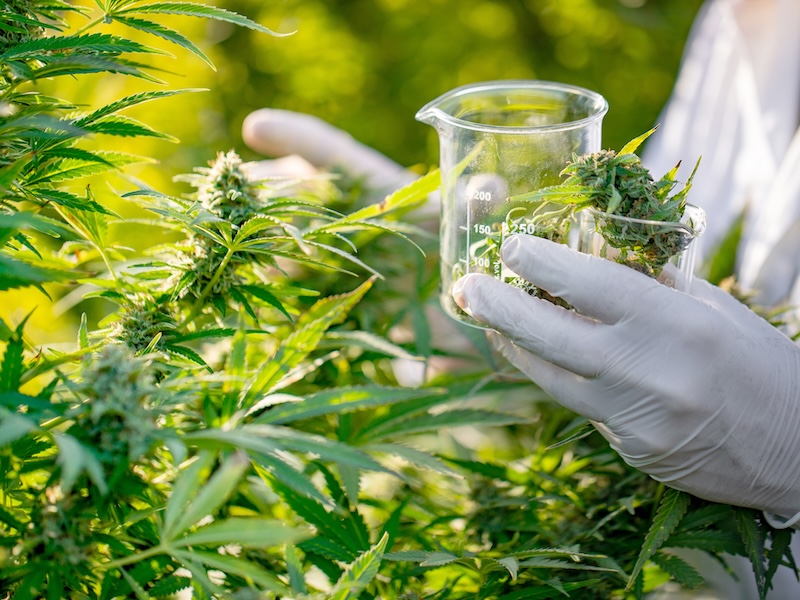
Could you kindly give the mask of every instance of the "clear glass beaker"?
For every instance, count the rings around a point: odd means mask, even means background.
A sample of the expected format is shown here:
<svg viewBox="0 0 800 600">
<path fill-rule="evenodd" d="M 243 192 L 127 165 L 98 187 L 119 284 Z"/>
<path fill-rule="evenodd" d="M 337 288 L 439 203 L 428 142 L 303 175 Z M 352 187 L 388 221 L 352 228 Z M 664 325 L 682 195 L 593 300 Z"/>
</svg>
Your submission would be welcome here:
<svg viewBox="0 0 800 600">
<path fill-rule="evenodd" d="M 694 270 L 696 239 L 704 232 L 706 221 L 705 212 L 699 207 L 687 204 L 681 222 L 672 222 L 645 220 L 610 214 L 591 208 L 580 211 L 578 218 L 580 224 L 577 249 L 581 252 L 605 258 L 628 266 L 680 291 L 689 291 Z"/>
<path fill-rule="evenodd" d="M 560 182 L 560 173 L 574 154 L 580 155 L 600 150 L 602 119 L 608 108 L 606 100 L 593 91 L 565 84 L 541 81 L 508 80 L 479 83 L 459 87 L 430 102 L 416 114 L 417 120 L 432 125 L 438 132 L 440 145 L 441 195 L 440 245 L 441 275 L 441 303 L 446 312 L 457 320 L 478 327 L 485 327 L 461 310 L 452 299 L 452 285 L 463 275 L 473 272 L 489 274 L 504 280 L 514 276 L 501 262 L 498 249 L 506 236 L 514 233 L 533 234 L 558 240 L 565 235 L 567 224 L 561 220 L 559 210 L 525 198 L 526 194 Z"/>
</svg>

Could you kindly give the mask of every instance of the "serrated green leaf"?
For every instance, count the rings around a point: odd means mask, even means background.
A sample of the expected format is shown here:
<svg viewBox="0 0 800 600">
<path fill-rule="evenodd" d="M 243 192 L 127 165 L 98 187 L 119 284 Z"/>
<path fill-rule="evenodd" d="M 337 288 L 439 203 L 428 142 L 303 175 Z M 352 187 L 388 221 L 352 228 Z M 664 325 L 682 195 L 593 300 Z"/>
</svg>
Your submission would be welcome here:
<svg viewBox="0 0 800 600">
<path fill-rule="evenodd" d="M 385 553 L 384 556 L 385 560 L 415 562 L 417 563 L 425 561 L 431 553 L 427 551 L 415 550 L 407 550 L 405 551 L 400 551 Z"/>
<path fill-rule="evenodd" d="M 207 476 L 204 472 L 210 468 L 216 458 L 216 453 L 208 451 L 201 451 L 195 459 L 179 473 L 172 487 L 172 491 L 164 512 L 163 529 L 167 532 L 173 532 L 176 523 L 186 506 L 195 495 Z"/>
<path fill-rule="evenodd" d="M 284 555 L 286 567 L 292 592 L 299 594 L 307 594 L 308 590 L 306 585 L 303 565 L 298 554 L 295 546 L 290 544 L 286 546 Z"/>
<path fill-rule="evenodd" d="M 205 367 L 210 372 L 214 372 L 202 357 L 195 351 L 187 347 L 174 344 L 168 344 L 163 347 L 167 351 L 181 356 L 196 364 Z"/>
<path fill-rule="evenodd" d="M 33 193 L 39 198 L 66 208 L 101 213 L 111 216 L 116 216 L 113 212 L 103 206 L 90 198 L 78 196 L 72 193 L 62 190 L 45 188 L 38 186 L 34 188 Z"/>
<path fill-rule="evenodd" d="M 318 529 L 320 533 L 318 537 L 302 542 L 299 547 L 306 549 L 317 544 L 329 543 L 335 559 L 348 561 L 353 560 L 362 549 L 358 543 L 353 539 L 338 513 L 331 510 L 315 499 L 307 497 L 287 485 L 280 479 L 268 476 L 268 482 L 275 492 L 294 512 L 306 522 Z"/>
<path fill-rule="evenodd" d="M 28 186 L 38 186 L 44 184 L 60 183 L 99 174 L 104 173 L 122 166 L 138 163 L 152 163 L 153 159 L 127 154 L 96 151 L 95 155 L 104 161 L 69 158 L 56 160 L 44 167 L 36 170 L 31 176 L 25 178 L 24 184 Z"/>
<path fill-rule="evenodd" d="M 627 154 L 634 154 L 641 144 L 655 132 L 658 128 L 658 126 L 652 128 L 648 131 L 641 135 L 633 139 L 626 144 L 621 148 L 617 154 L 620 156 Z"/>
<path fill-rule="evenodd" d="M 377 574 L 388 539 L 388 534 L 384 533 L 380 541 L 369 550 L 365 552 L 357 559 L 347 567 L 331 592 L 330 600 L 356 600 Z"/>
<path fill-rule="evenodd" d="M 13 45 L 0 53 L 0 61 L 6 61 L 23 57 L 40 59 L 45 54 L 66 52 L 84 52 L 88 54 L 108 54 L 113 55 L 124 52 L 133 53 L 166 54 L 164 52 L 137 42 L 114 35 L 102 33 L 92 33 L 88 34 L 77 34 L 65 36 L 53 36 L 35 39 Z"/>
<path fill-rule="evenodd" d="M 382 201 L 359 210 L 347 216 L 347 221 L 356 221 L 365 220 L 381 216 L 393 211 L 415 206 L 425 201 L 428 195 L 438 190 L 441 182 L 440 171 L 436 169 L 389 195 Z"/>
<path fill-rule="evenodd" d="M 297 402 L 281 404 L 272 408 L 257 419 L 258 423 L 283 424 L 327 414 L 335 413 L 339 414 L 365 408 L 402 402 L 436 393 L 434 389 L 415 389 L 373 385 L 368 386 L 337 388 L 322 391 L 303 398 Z"/>
<path fill-rule="evenodd" d="M 151 127 L 133 118 L 121 115 L 109 115 L 97 119 L 92 122 L 86 124 L 82 127 L 88 132 L 96 134 L 100 134 L 111 135 L 119 137 L 149 137 L 161 139 L 177 143 L 178 139 L 173 136 L 159 132 Z"/>
<path fill-rule="evenodd" d="M 457 561 L 460 557 L 448 552 L 439 551 L 435 551 L 427 554 L 426 558 L 419 565 L 423 567 L 437 567 L 446 565 Z"/>
<path fill-rule="evenodd" d="M 516 581 L 518 573 L 519 567 L 519 562 L 515 557 L 511 556 L 512 557 L 504 557 L 499 559 L 495 559 L 497 563 L 503 566 L 509 573 L 511 575 L 512 581 Z"/>
<path fill-rule="evenodd" d="M 24 370 L 24 345 L 22 332 L 26 321 L 30 315 L 27 316 L 13 333 L 11 339 L 8 341 L 0 368 L 0 392 L 8 392 L 15 391 L 19 388 Z"/>
<path fill-rule="evenodd" d="M 85 312 L 81 314 L 81 318 L 78 335 L 78 344 L 79 348 L 84 349 L 89 348 L 87 316 Z"/>
<path fill-rule="evenodd" d="M 291 593 L 288 587 L 275 576 L 257 564 L 235 556 L 196 550 L 194 551 L 175 550 L 171 553 L 181 561 L 198 562 L 224 573 L 229 573 L 253 582 L 262 589 L 272 591 L 285 597 Z"/>
<path fill-rule="evenodd" d="M 73 54 L 67 57 L 60 57 L 49 61 L 42 66 L 31 70 L 26 74 L 26 78 L 32 81 L 49 78 L 104 72 L 131 75 L 155 83 L 163 83 L 158 79 L 141 70 L 144 65 L 120 58 L 112 60 L 104 57 Z"/>
<path fill-rule="evenodd" d="M 260 453 L 252 459 L 257 472 L 266 482 L 279 481 L 287 488 L 291 490 L 299 496 L 314 500 L 329 510 L 335 509 L 335 503 L 316 488 L 309 477 L 285 460 L 281 460 L 280 455 L 269 456 Z"/>
<path fill-rule="evenodd" d="M 208 91 L 200 88 L 186 88 L 175 90 L 158 90 L 136 93 L 114 101 L 87 114 L 75 120 L 74 124 L 78 127 L 91 123 L 98 119 L 125 109 L 134 106 L 155 100 L 169 97 L 186 93 L 192 93 Z"/>
<path fill-rule="evenodd" d="M 179 592 L 190 587 L 192 583 L 191 579 L 187 577 L 175 575 L 168 575 L 157 582 L 150 588 L 150 592 L 155 598 L 166 597 L 172 597 Z"/>
<path fill-rule="evenodd" d="M 656 552 L 651 559 L 657 566 L 667 573 L 676 581 L 683 586 L 687 588 L 693 589 L 702 585 L 705 581 L 698 571 L 681 558 L 672 554 L 661 552 Z"/>
<path fill-rule="evenodd" d="M 662 498 L 655 516 L 646 536 L 643 545 L 629 579 L 628 589 L 634 584 L 645 564 L 670 536 L 677 527 L 689 507 L 689 495 L 668 487 Z"/>
<path fill-rule="evenodd" d="M 171 542 L 190 527 L 215 511 L 225 502 L 235 490 L 244 474 L 251 465 L 245 454 L 235 453 L 225 460 L 197 493 L 183 508 L 181 513 L 174 521 L 172 527 L 164 529 L 165 541 Z"/>
<path fill-rule="evenodd" d="M 362 446 L 363 450 L 371 452 L 380 452 L 399 457 L 415 465 L 420 466 L 453 477 L 462 477 L 460 474 L 449 467 L 440 459 L 428 453 L 397 443 L 372 443 Z"/>
<path fill-rule="evenodd" d="M 0 254 L 0 291 L 31 286 L 36 286 L 42 291 L 40 284 L 65 280 L 72 276 L 73 272 L 65 270 L 61 271 L 50 268 L 41 267 L 31 263 L 16 259 Z"/>
<path fill-rule="evenodd" d="M 380 426 L 369 430 L 368 434 L 361 435 L 366 439 L 375 441 L 401 435 L 406 435 L 439 430 L 447 427 L 470 426 L 495 426 L 524 423 L 529 422 L 528 418 L 515 415 L 477 409 L 456 409 L 434 414 L 429 413 L 385 423 Z"/>
<path fill-rule="evenodd" d="M 195 444 L 224 444 L 244 450 L 270 455 L 278 450 L 317 454 L 328 461 L 350 465 L 361 469 L 386 472 L 391 472 L 358 449 L 322 436 L 282 427 L 255 424 L 242 426 L 232 430 L 210 429 L 187 434 L 185 439 Z"/>
<path fill-rule="evenodd" d="M 274 307 L 284 314 L 292 323 L 294 320 L 280 301 L 268 288 L 266 285 L 256 285 L 245 285 L 239 286 L 239 289 L 264 302 Z"/>
<path fill-rule="evenodd" d="M 348 252 L 327 244 L 316 241 L 308 240 L 304 240 L 304 243 L 308 246 L 315 247 L 339 256 L 369 272 L 372 276 L 383 280 L 384 276 L 360 259 Z"/>
<path fill-rule="evenodd" d="M 352 292 L 319 300 L 305 313 L 298 319 L 293 332 L 282 343 L 273 357 L 266 362 L 246 388 L 245 409 L 269 392 L 285 376 L 315 349 L 327 329 L 343 321 L 349 312 L 367 292 L 373 283 L 369 280 Z"/>
<path fill-rule="evenodd" d="M 278 521 L 260 518 L 229 518 L 222 521 L 216 521 L 180 538 L 174 539 L 171 543 L 171 547 L 200 546 L 211 546 L 216 547 L 231 544 L 238 544 L 244 547 L 257 548 L 267 548 L 287 544 L 294 544 L 311 536 L 307 530 L 290 526 Z"/>
<path fill-rule="evenodd" d="M 766 535 L 765 526 L 756 519 L 755 511 L 741 508 L 734 508 L 734 517 L 738 531 L 746 551 L 746 555 L 750 561 L 755 577 L 755 581 L 760 599 L 766 598 L 767 589 L 766 584 L 766 564 L 765 543 Z"/>
<path fill-rule="evenodd" d="M 237 13 L 213 6 L 187 2 L 161 2 L 148 4 L 138 4 L 130 8 L 116 12 L 115 17 L 119 15 L 142 14 L 172 14 L 199 17 L 228 22 L 274 36 L 280 36 L 291 35 L 277 33 Z"/>
<path fill-rule="evenodd" d="M 155 22 L 130 16 L 122 16 L 116 13 L 111 19 L 124 25 L 164 39 L 185 49 L 196 55 L 208 65 L 212 70 L 216 71 L 216 68 L 212 62 L 192 41 L 176 30 Z"/>
<path fill-rule="evenodd" d="M 765 589 L 771 589 L 773 578 L 782 562 L 783 559 L 787 554 L 791 564 L 792 561 L 790 545 L 794 531 L 791 529 L 771 530 L 771 542 L 769 550 L 767 552 L 767 570 L 765 576 Z"/>
</svg>

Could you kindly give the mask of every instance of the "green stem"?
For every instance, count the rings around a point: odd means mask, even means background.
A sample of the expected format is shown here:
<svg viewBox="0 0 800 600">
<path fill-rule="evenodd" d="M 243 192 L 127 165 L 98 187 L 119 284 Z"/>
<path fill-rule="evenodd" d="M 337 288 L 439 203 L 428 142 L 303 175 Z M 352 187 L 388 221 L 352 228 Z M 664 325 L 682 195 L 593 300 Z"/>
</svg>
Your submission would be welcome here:
<svg viewBox="0 0 800 600">
<path fill-rule="evenodd" d="M 79 35 L 87 31 L 95 26 L 100 23 L 103 22 L 107 15 L 102 16 L 104 17 L 99 17 L 93 20 L 77 30 L 74 35 Z"/>
<path fill-rule="evenodd" d="M 128 556 L 100 565 L 103 570 L 118 568 L 162 554 L 170 554 L 170 548 L 161 544 L 139 553 Z"/>
<path fill-rule="evenodd" d="M 195 302 L 186 318 L 180 323 L 179 328 L 183 328 L 199 315 L 203 308 L 203 304 L 215 285 L 216 285 L 227 267 L 234 254 L 234 250 L 229 248 L 226 254 L 209 282 L 202 291 L 200 295 Z"/>
</svg>

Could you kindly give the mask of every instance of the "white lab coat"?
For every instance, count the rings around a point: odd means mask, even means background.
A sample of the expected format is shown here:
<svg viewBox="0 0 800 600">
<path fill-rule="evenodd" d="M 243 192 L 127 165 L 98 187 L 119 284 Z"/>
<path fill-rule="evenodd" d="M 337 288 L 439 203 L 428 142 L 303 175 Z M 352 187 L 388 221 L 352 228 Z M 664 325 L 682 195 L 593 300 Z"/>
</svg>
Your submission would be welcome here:
<svg viewBox="0 0 800 600">
<path fill-rule="evenodd" d="M 657 177 L 682 160 L 680 176 L 684 181 L 699 155 L 703 157 L 688 200 L 706 209 L 708 226 L 699 243 L 699 265 L 709 255 L 744 210 L 745 217 L 743 235 L 737 257 L 737 275 L 744 289 L 759 288 L 758 301 L 771 305 L 786 302 L 800 304 L 800 101 L 800 0 L 708 0 L 699 12 L 688 41 L 676 87 L 660 119 L 660 130 L 650 139 L 642 159 Z M 731 578 L 710 566 L 709 579 L 716 580 L 718 597 L 728 600 L 757 598 L 752 573 L 745 560 L 737 564 L 744 582 L 736 587 Z M 800 585 L 787 569 L 780 569 L 770 600 L 800 600 Z M 800 532 L 794 535 L 794 556 L 800 556 Z"/>
</svg>

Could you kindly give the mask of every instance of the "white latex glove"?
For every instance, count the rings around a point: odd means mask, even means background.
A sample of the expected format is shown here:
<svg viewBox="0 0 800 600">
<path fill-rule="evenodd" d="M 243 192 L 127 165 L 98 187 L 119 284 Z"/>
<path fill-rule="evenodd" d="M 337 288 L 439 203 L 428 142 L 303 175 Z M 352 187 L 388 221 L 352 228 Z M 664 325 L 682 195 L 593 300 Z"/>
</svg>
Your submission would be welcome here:
<svg viewBox="0 0 800 600">
<path fill-rule="evenodd" d="M 491 334 L 503 355 L 563 405 L 588 418 L 626 462 L 670 486 L 713 501 L 761 509 L 779 517 L 771 519 L 777 526 L 793 526 L 800 517 L 800 347 L 728 294 L 702 280 L 694 280 L 690 294 L 678 292 L 624 266 L 535 237 L 514 235 L 503 244 L 502 255 L 507 267 L 542 289 L 569 302 L 577 311 L 566 310 L 486 275 L 469 274 L 455 284 L 453 294 L 460 307 L 504 336 Z"/>
</svg>

